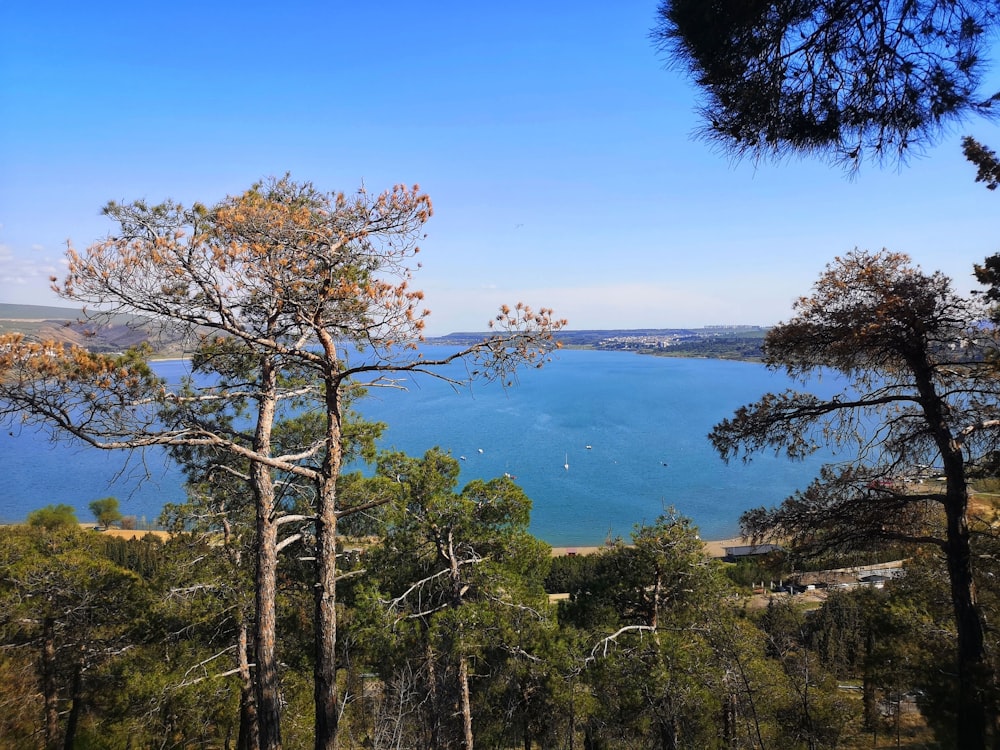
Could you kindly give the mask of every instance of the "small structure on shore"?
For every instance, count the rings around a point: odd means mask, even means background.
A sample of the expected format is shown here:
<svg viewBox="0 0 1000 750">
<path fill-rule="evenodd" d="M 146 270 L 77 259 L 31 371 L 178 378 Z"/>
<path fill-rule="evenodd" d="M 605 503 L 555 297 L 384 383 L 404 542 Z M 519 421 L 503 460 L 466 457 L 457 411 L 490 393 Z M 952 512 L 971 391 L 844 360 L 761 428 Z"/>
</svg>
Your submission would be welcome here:
<svg viewBox="0 0 1000 750">
<path fill-rule="evenodd" d="M 724 555 L 723 559 L 729 562 L 735 562 L 737 559 L 767 554 L 771 552 L 782 550 L 778 544 L 759 544 L 728 546 L 723 546 Z"/>
</svg>

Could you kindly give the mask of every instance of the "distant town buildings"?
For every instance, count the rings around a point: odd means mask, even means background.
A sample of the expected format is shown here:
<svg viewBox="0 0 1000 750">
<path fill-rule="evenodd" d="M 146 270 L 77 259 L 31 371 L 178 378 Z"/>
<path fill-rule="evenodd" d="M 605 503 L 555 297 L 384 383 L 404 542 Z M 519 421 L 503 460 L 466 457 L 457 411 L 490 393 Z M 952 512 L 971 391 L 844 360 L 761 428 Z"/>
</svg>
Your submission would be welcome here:
<svg viewBox="0 0 1000 750">
<path fill-rule="evenodd" d="M 726 325 L 708 326 L 698 329 L 672 329 L 610 332 L 592 344 L 597 348 L 603 349 L 640 350 L 661 349 L 707 339 L 727 337 L 743 337 L 749 335 L 761 335 L 768 329 L 759 325 Z"/>
</svg>

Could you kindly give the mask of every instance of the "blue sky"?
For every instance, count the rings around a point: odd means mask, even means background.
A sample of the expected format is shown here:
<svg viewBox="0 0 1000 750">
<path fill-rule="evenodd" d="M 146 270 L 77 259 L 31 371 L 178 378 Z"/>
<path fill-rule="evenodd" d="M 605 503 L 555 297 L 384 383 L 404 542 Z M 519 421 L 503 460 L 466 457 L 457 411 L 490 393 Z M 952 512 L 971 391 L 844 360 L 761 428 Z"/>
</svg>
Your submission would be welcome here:
<svg viewBox="0 0 1000 750">
<path fill-rule="evenodd" d="M 647 37 L 655 16 L 656 0 L 513 2 L 187 2 L 7 3 L 0 9 L 0 302 L 59 304 L 46 279 L 59 273 L 66 240 L 82 248 L 112 230 L 99 211 L 108 200 L 214 202 L 264 177 L 288 172 L 325 190 L 383 189 L 400 182 L 421 185 L 435 205 L 415 282 L 432 310 L 428 333 L 481 329 L 502 302 L 552 307 L 575 328 L 678 327 L 739 323 L 769 325 L 788 318 L 794 298 L 806 293 L 827 262 L 855 247 L 908 252 L 924 269 L 945 271 L 963 292 L 972 288 L 971 265 L 1000 249 L 997 221 L 1000 197 L 977 184 L 958 147 L 967 132 L 999 148 L 1000 129 L 972 120 L 902 169 L 866 167 L 853 178 L 818 160 L 797 159 L 775 164 L 735 163 L 711 145 L 695 140 L 697 92 L 679 72 L 667 69 Z"/>
</svg>

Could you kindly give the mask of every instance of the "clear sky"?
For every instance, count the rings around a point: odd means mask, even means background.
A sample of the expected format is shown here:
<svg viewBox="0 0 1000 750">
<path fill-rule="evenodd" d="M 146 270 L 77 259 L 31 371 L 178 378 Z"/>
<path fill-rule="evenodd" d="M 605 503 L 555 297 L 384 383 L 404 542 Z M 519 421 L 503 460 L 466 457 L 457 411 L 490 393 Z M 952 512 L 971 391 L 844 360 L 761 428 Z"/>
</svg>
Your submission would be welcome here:
<svg viewBox="0 0 1000 750">
<path fill-rule="evenodd" d="M 551 306 L 575 328 L 680 327 L 737 323 L 768 325 L 788 318 L 793 299 L 807 292 L 827 262 L 855 247 L 908 252 L 924 269 L 947 272 L 962 292 L 972 288 L 971 265 L 1000 249 L 997 220 L 1000 197 L 973 182 L 974 170 L 961 156 L 958 138 L 967 132 L 1000 149 L 1000 128 L 971 120 L 903 169 L 866 167 L 853 178 L 815 159 L 772 164 L 735 163 L 709 144 L 695 140 L 697 92 L 681 73 L 667 68 L 649 40 L 656 0 L 461 2 L 272 1 L 52 2 L 0 3 L 0 302 L 63 304 L 48 289 L 48 276 L 59 273 L 66 241 L 83 248 L 112 230 L 99 209 L 110 199 L 212 203 L 267 176 L 289 173 L 324 190 L 385 189 L 396 183 L 418 184 L 431 195 L 435 208 L 415 282 L 432 310 L 428 333 L 483 329 L 501 302 Z"/>
</svg>

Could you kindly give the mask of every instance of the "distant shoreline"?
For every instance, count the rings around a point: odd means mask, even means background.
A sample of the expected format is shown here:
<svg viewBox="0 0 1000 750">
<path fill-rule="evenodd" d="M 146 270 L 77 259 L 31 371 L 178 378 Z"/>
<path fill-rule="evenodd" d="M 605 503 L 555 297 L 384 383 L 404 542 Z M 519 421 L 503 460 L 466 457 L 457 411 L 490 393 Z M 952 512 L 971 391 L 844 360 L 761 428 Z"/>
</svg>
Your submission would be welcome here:
<svg viewBox="0 0 1000 750">
<path fill-rule="evenodd" d="M 139 539 L 149 534 L 164 540 L 170 536 L 170 532 L 160 529 L 123 529 L 115 527 L 108 529 L 98 529 L 96 522 L 86 523 L 80 521 L 79 525 L 83 530 L 91 529 L 103 535 L 127 539 Z M 711 558 L 721 558 L 726 556 L 726 548 L 742 546 L 749 544 L 749 540 L 744 537 L 735 537 L 727 539 L 711 540 L 702 540 L 704 550 Z M 608 545 L 570 545 L 566 546 L 551 546 L 551 553 L 552 557 L 596 554 L 604 549 L 609 549 Z M 25 525 L 24 523 L 1 524 L 2 525 L 13 526 Z"/>
<path fill-rule="evenodd" d="M 726 548 L 744 546 L 751 543 L 744 537 L 734 537 L 729 539 L 711 540 L 702 540 L 704 550 L 710 557 L 717 558 L 726 557 Z M 608 549 L 607 545 L 572 545 L 568 546 L 552 546 L 552 557 L 594 554 L 603 549 Z"/>
</svg>

